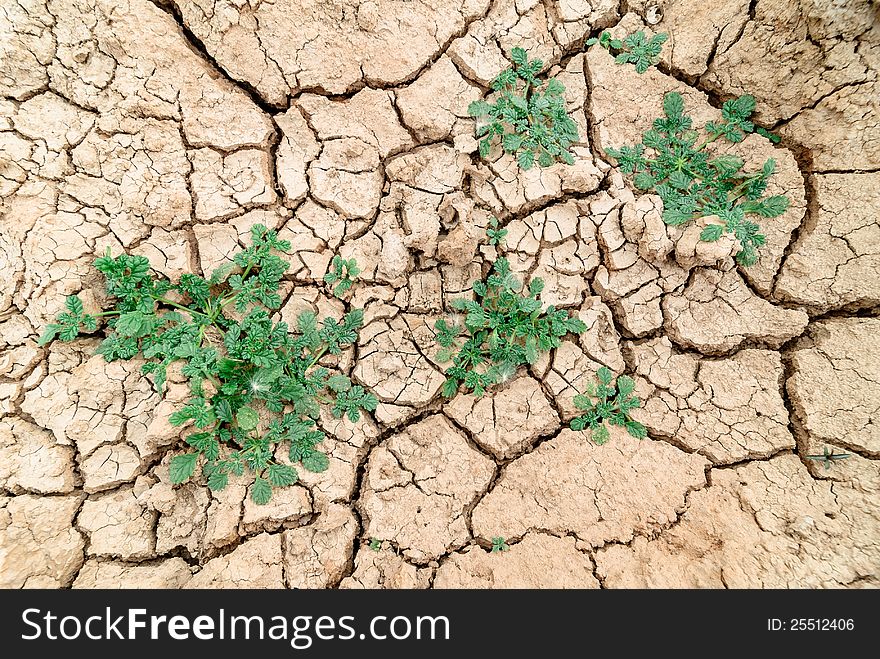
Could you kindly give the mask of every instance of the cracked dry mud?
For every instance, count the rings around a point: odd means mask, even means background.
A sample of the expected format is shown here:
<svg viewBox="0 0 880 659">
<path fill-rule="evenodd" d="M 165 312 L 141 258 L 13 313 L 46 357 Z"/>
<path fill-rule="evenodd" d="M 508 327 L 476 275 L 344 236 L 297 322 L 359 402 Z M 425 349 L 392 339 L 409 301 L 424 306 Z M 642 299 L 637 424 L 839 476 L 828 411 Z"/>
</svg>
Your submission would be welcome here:
<svg viewBox="0 0 880 659">
<path fill-rule="evenodd" d="M 584 53 L 582 39 L 608 27 L 617 35 L 643 27 L 644 0 L 235 1 L 225 0 L 20 0 L 0 7 L 0 575 L 0 587 L 149 587 L 436 588 L 577 587 L 880 587 L 880 274 L 880 9 L 869 0 L 665 0 L 658 30 L 671 33 L 659 66 L 641 77 L 597 48 Z M 201 482 L 171 486 L 167 466 L 182 444 L 166 417 L 188 393 L 178 374 L 161 393 L 139 374 L 139 362 L 106 363 L 94 354 L 97 338 L 39 348 L 35 339 L 69 294 L 79 293 L 91 312 L 108 302 L 92 260 L 107 248 L 145 255 L 172 280 L 187 272 L 209 272 L 230 259 L 256 222 L 275 228 L 294 245 L 280 317 L 289 320 L 305 308 L 337 315 L 346 309 L 320 282 L 334 253 L 356 258 L 365 271 L 348 304 L 366 309 L 358 345 L 340 357 L 339 367 L 376 393 L 380 407 L 358 423 L 321 417 L 330 468 L 278 492 L 267 507 L 252 504 L 245 479 L 213 494 Z M 732 242 L 700 243 L 698 227 L 682 230 L 662 224 L 659 198 L 635 193 L 602 151 L 632 141 L 648 127 L 669 90 L 679 90 L 696 122 L 717 118 L 722 101 L 741 93 L 757 96 L 759 123 L 783 136 L 780 146 L 754 134 L 739 148 L 752 167 L 771 156 L 779 163 L 770 191 L 793 200 L 784 216 L 763 222 L 768 241 L 752 269 L 735 266 Z M 496 252 L 482 237 L 493 214 L 508 230 L 508 253 L 514 272 L 546 280 L 545 302 L 569 308 L 590 326 L 483 398 L 443 399 L 432 323 L 486 271 Z M 509 155 L 478 159 L 467 104 L 480 96 L 519 44 L 565 84 L 569 111 L 581 130 L 573 164 L 521 172 Z M 634 376 L 644 406 L 633 414 L 650 432 L 642 441 L 616 431 L 603 447 L 564 427 L 577 412 L 572 401 L 601 365 Z M 853 455 L 830 468 L 806 458 L 827 446 Z M 511 550 L 489 553 L 495 536 L 504 536 Z"/>
</svg>

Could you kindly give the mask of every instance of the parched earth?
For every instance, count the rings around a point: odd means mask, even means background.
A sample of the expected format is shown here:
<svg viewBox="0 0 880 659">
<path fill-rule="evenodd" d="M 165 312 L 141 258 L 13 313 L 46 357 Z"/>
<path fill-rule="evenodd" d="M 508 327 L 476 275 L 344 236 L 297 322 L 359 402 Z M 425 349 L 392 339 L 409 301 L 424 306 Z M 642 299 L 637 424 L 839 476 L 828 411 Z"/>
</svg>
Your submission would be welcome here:
<svg viewBox="0 0 880 659">
<path fill-rule="evenodd" d="M 640 76 L 597 48 L 584 53 L 583 38 L 610 27 L 618 35 L 643 27 L 645 0 L 163 0 L 13 0 L 0 10 L 0 587 L 338 587 L 347 588 L 556 587 L 878 587 L 880 580 L 880 5 L 868 0 L 665 0 L 657 30 L 670 33 L 659 68 Z M 79 293 L 93 310 L 107 302 L 92 260 L 106 249 L 142 254 L 172 280 L 189 271 L 207 273 L 228 260 L 257 222 L 278 228 L 294 247 L 281 317 L 290 318 L 306 307 L 337 315 L 352 305 L 365 308 L 365 327 L 342 367 L 381 399 L 375 414 L 355 424 L 322 417 L 331 468 L 276 493 L 269 506 L 254 506 L 244 480 L 214 494 L 201 483 L 171 486 L 167 463 L 183 443 L 166 416 L 188 392 L 179 380 L 158 392 L 134 362 L 108 364 L 94 354 L 97 337 L 40 349 L 35 339 L 69 294 Z M 659 198 L 637 194 L 604 156 L 604 148 L 633 141 L 648 127 L 669 90 L 679 90 L 696 122 L 717 118 L 722 101 L 745 92 L 758 98 L 758 122 L 783 136 L 778 146 L 755 134 L 738 148 L 753 168 L 772 156 L 779 164 L 769 193 L 790 196 L 788 212 L 764 223 L 768 240 L 755 267 L 736 267 L 729 242 L 699 243 L 699 226 L 682 230 L 662 224 Z M 509 257 L 517 273 L 547 280 L 544 301 L 571 309 L 591 327 L 485 397 L 443 400 L 432 323 L 496 257 L 482 237 L 492 215 L 508 228 Z M 520 172 L 509 155 L 479 159 L 466 105 L 483 94 L 517 44 L 545 61 L 546 74 L 560 78 L 582 137 L 574 165 Z M 603 447 L 565 427 L 576 412 L 572 402 L 600 365 L 635 376 L 649 438 L 640 441 L 616 431 Z M 349 303 L 331 299 L 321 280 L 334 253 L 356 258 L 365 271 Z M 827 469 L 805 457 L 826 447 L 852 455 Z M 507 538 L 509 552 L 488 552 L 495 536 Z"/>
</svg>

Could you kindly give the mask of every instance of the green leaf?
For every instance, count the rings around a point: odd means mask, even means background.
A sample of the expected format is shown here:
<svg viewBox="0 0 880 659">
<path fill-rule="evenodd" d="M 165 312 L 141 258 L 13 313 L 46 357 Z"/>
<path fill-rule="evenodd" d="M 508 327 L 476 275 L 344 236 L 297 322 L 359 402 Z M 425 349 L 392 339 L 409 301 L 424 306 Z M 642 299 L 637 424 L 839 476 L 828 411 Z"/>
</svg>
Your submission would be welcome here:
<svg viewBox="0 0 880 659">
<path fill-rule="evenodd" d="M 645 438 L 647 435 L 647 430 L 644 425 L 640 423 L 635 421 L 630 420 L 626 422 L 625 427 L 629 434 L 636 438 L 641 439 Z"/>
<path fill-rule="evenodd" d="M 189 453 L 176 456 L 171 459 L 169 467 L 170 479 L 173 484 L 179 484 L 189 479 L 193 474 L 197 463 L 198 457 L 198 453 Z"/>
<path fill-rule="evenodd" d="M 212 404 L 216 418 L 222 422 L 231 423 L 233 420 L 233 413 L 231 405 L 228 399 L 220 398 L 212 401 Z"/>
<path fill-rule="evenodd" d="M 787 209 L 789 205 L 789 199 L 785 196 L 781 195 L 777 195 L 766 198 L 759 202 L 746 204 L 746 212 L 754 213 L 766 218 L 772 218 L 782 215 Z"/>
<path fill-rule="evenodd" d="M 707 224 L 702 230 L 700 234 L 700 240 L 708 242 L 713 242 L 718 240 L 723 234 L 725 228 L 724 225 L 714 224 Z"/>
<path fill-rule="evenodd" d="M 248 431 L 255 429 L 259 423 L 259 415 L 256 410 L 249 407 L 241 407 L 236 414 L 236 421 L 240 429 Z"/>
<path fill-rule="evenodd" d="M 635 388 L 635 381 L 628 376 L 622 375 L 617 380 L 616 387 L 617 385 L 618 394 L 622 396 L 627 396 L 633 392 Z"/>
<path fill-rule="evenodd" d="M 610 436 L 608 429 L 605 425 L 600 425 L 592 429 L 592 439 L 596 445 L 603 445 L 609 440 Z"/>
<path fill-rule="evenodd" d="M 327 455 L 321 451 L 313 450 L 304 455 L 301 461 L 304 468 L 311 472 L 319 473 L 326 471 L 329 467 L 329 459 Z"/>
<path fill-rule="evenodd" d="M 81 316 L 83 313 L 83 304 L 81 300 L 76 296 L 68 296 L 65 301 L 65 305 L 68 311 L 72 314 L 76 316 Z"/>
<path fill-rule="evenodd" d="M 115 326 L 116 331 L 123 337 L 138 337 L 142 336 L 148 332 L 150 328 L 150 324 L 147 316 L 140 312 L 135 311 L 121 314 L 117 320 Z"/>
<path fill-rule="evenodd" d="M 265 505 L 271 500 L 272 494 L 272 488 L 269 482 L 258 476 L 255 480 L 251 488 L 251 499 L 258 505 Z"/>
<path fill-rule="evenodd" d="M 665 113 L 667 117 L 673 119 L 681 117 L 684 111 L 684 103 L 682 95 L 677 92 L 669 92 L 664 96 L 663 107 Z"/>
<path fill-rule="evenodd" d="M 274 487 L 281 487 L 291 485 L 298 481 L 299 477 L 296 469 L 291 466 L 274 463 L 268 466 L 267 474 L 269 484 Z"/>
<path fill-rule="evenodd" d="M 38 343 L 39 346 L 43 346 L 48 344 L 56 337 L 62 326 L 56 323 L 48 324 L 43 333 L 39 338 Z"/>
<path fill-rule="evenodd" d="M 529 150 L 525 150 L 520 152 L 517 157 L 517 161 L 519 166 L 524 170 L 529 170 L 533 166 L 535 159 L 534 152 Z"/>
<path fill-rule="evenodd" d="M 207 484 L 209 488 L 214 491 L 224 490 L 228 483 L 228 474 L 217 469 L 213 469 L 209 474 Z"/>
<path fill-rule="evenodd" d="M 346 375 L 334 375 L 327 379 L 326 385 L 334 392 L 344 392 L 351 389 L 351 381 Z"/>
</svg>

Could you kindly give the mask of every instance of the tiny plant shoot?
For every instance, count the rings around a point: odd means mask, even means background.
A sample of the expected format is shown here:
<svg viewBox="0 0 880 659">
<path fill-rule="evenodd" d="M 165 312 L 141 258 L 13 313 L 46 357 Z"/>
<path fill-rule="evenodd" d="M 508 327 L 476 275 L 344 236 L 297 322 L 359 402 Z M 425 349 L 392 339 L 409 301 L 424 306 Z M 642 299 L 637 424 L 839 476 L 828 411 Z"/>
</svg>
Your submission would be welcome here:
<svg viewBox="0 0 880 659">
<path fill-rule="evenodd" d="M 324 276 L 324 281 L 333 287 L 332 290 L 333 295 L 338 298 L 343 298 L 353 286 L 355 278 L 359 275 L 361 271 L 355 259 L 343 259 L 340 255 L 335 255 L 332 260 L 330 265 L 331 269 Z"/>
<path fill-rule="evenodd" d="M 495 104 L 482 100 L 471 102 L 467 114 L 478 119 L 476 136 L 482 138 L 479 144 L 480 157 L 486 158 L 489 154 L 494 138 L 500 139 L 504 152 L 515 156 L 520 167 L 528 171 L 536 161 L 541 167 L 547 167 L 559 161 L 572 165 L 575 159 L 568 149 L 579 140 L 577 125 L 567 114 L 563 85 L 553 78 L 543 85 L 536 77 L 544 65 L 539 59 L 528 60 L 525 49 L 514 47 L 510 53 L 514 66 L 500 73 L 491 84 L 492 90 L 498 94 Z"/>
<path fill-rule="evenodd" d="M 504 537 L 493 537 L 491 540 L 492 545 L 491 549 L 491 553 L 498 553 L 510 550 L 509 549 L 509 546 L 506 542 Z"/>
<path fill-rule="evenodd" d="M 182 360 L 182 374 L 188 378 L 191 396 L 184 406 L 170 415 L 170 423 L 178 427 L 191 422 L 195 429 L 185 439 L 191 450 L 170 460 L 171 481 L 179 484 L 191 478 L 200 463 L 210 489 L 223 490 L 230 474 L 241 475 L 246 471 L 255 474 L 250 496 L 258 505 L 269 502 L 273 488 L 294 484 L 299 477 L 293 462 L 315 473 L 328 469 L 328 456 L 315 447 L 325 438 L 316 425 L 321 403 L 332 404 L 332 415 L 358 421 L 362 410 L 375 410 L 378 400 L 343 374 L 334 374 L 318 363 L 325 354 L 336 355 L 355 341 L 363 320 L 363 310 L 355 309 L 339 320 L 330 317 L 319 322 L 313 312 L 302 312 L 292 330 L 284 323 L 272 320 L 268 311 L 280 307 L 279 283 L 289 265 L 276 253 L 290 250 L 290 242 L 279 239 L 276 232 L 258 224 L 252 228 L 252 245 L 235 256 L 234 265 L 217 271 L 208 279 L 184 273 L 176 285 L 152 273 L 147 258 L 122 254 L 114 259 L 109 252 L 94 263 L 105 277 L 107 293 L 117 301 L 114 310 L 85 315 L 81 301 L 73 295 L 66 300 L 67 311 L 47 327 L 40 341 L 43 345 L 57 338 L 71 342 L 79 333 L 96 331 L 100 317 L 107 320 L 109 332 L 96 351 L 108 361 L 144 357 L 143 373 L 151 375 L 159 390 L 164 386 L 168 366 Z M 279 461 L 275 448 L 286 442 L 289 462 Z M 348 262 L 347 279 L 357 269 Z"/>
<path fill-rule="evenodd" d="M 725 233 L 733 234 L 742 247 L 735 259 L 743 266 L 753 265 L 757 260 L 757 249 L 766 242 L 758 224 L 745 218 L 749 216 L 772 218 L 783 214 L 789 205 L 789 199 L 782 195 L 763 197 L 769 179 L 775 170 L 775 160 L 768 159 L 759 172 L 745 172 L 743 158 L 730 154 L 713 155 L 706 148 L 721 137 L 732 143 L 740 143 L 755 127 L 750 118 L 755 108 L 755 98 L 747 95 L 725 102 L 722 109 L 722 121 L 705 123 L 702 140 L 691 118 L 685 114 L 682 94 L 671 92 L 664 97 L 663 106 L 665 117 L 656 119 L 651 130 L 647 131 L 638 145 L 606 150 L 607 154 L 617 160 L 623 172 L 634 174 L 633 183 L 639 190 L 652 191 L 661 197 L 664 206 L 663 219 L 668 225 L 682 225 L 700 217 L 717 216 L 719 221 L 708 224 L 702 231 L 700 238 L 705 241 L 716 241 Z"/>
<path fill-rule="evenodd" d="M 489 220 L 489 226 L 486 231 L 489 244 L 496 246 L 502 245 L 507 235 L 508 230 L 504 228 L 499 228 L 499 222 L 497 218 L 493 217 Z"/>
<path fill-rule="evenodd" d="M 648 38 L 643 31 L 638 31 L 627 36 L 623 40 L 613 39 L 608 31 L 603 31 L 598 38 L 591 38 L 586 40 L 585 45 L 589 47 L 596 44 L 615 54 L 615 63 L 620 64 L 631 63 L 639 74 L 643 74 L 652 66 L 656 65 L 659 60 L 663 44 L 668 40 L 668 33 L 659 33 Z"/>
<path fill-rule="evenodd" d="M 539 296 L 545 285 L 540 278 L 532 278 L 526 292 L 521 281 L 512 274 L 508 260 L 500 256 L 493 264 L 491 273 L 484 281 L 473 281 L 474 300 L 455 299 L 451 306 L 464 314 L 464 321 L 440 319 L 435 322 L 436 338 L 442 348 L 436 356 L 441 363 L 453 362 L 446 372 L 447 379 L 442 387 L 444 396 L 452 398 L 462 385 L 478 397 L 483 395 L 488 387 L 506 380 L 513 376 L 520 365 L 536 363 L 540 354 L 560 345 L 562 337 L 570 333 L 582 333 L 588 328 L 585 324 L 565 311 L 551 305 L 544 311 Z"/>
<path fill-rule="evenodd" d="M 823 454 L 813 455 L 806 455 L 805 458 L 811 460 L 822 461 L 823 464 L 826 471 L 830 469 L 834 461 L 841 460 L 848 458 L 852 454 L 844 453 L 835 454 L 832 449 L 830 451 L 827 445 L 823 447 Z"/>
<path fill-rule="evenodd" d="M 573 402 L 577 408 L 586 413 L 571 420 L 570 429 L 580 431 L 590 428 L 594 443 L 601 445 L 609 439 L 609 432 L 606 423 L 626 428 L 630 435 L 640 439 L 646 437 L 647 431 L 642 424 L 630 418 L 629 412 L 640 406 L 640 400 L 632 394 L 636 383 L 626 375 L 619 376 L 615 383 L 612 371 L 606 367 L 601 367 L 597 372 L 597 383 L 589 385 L 586 394 L 576 395 Z"/>
</svg>

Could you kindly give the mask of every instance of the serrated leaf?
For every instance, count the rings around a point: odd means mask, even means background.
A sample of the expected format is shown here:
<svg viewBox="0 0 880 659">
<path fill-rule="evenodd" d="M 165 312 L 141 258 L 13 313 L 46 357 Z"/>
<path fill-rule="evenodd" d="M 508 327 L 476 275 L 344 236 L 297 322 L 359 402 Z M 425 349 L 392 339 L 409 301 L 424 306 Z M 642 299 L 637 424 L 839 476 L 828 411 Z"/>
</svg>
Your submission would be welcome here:
<svg viewBox="0 0 880 659">
<path fill-rule="evenodd" d="M 682 116 L 684 111 L 684 103 L 682 95 L 677 92 L 669 92 L 664 96 L 663 105 L 664 112 L 668 118 L 678 118 Z"/>
<path fill-rule="evenodd" d="M 608 429 L 605 425 L 598 425 L 592 429 L 592 440 L 598 445 L 602 445 L 606 443 L 610 437 Z"/>
<path fill-rule="evenodd" d="M 251 499 L 258 505 L 265 505 L 271 500 L 272 494 L 272 487 L 268 481 L 258 476 L 255 480 L 251 488 Z"/>
<path fill-rule="evenodd" d="M 304 456 L 301 461 L 304 468 L 309 471 L 318 473 L 326 471 L 329 467 L 329 458 L 325 453 L 316 450 L 312 450 Z"/>
<path fill-rule="evenodd" d="M 188 454 L 179 455 L 172 458 L 169 465 L 169 473 L 170 479 L 173 484 L 179 484 L 189 479 L 193 474 L 197 463 L 198 457 L 198 453 L 186 453 Z"/>
<path fill-rule="evenodd" d="M 700 240 L 708 242 L 713 242 L 718 240 L 723 235 L 725 227 L 723 225 L 715 224 L 707 224 L 702 230 L 700 234 Z"/>
<path fill-rule="evenodd" d="M 267 475 L 269 484 L 274 487 L 283 487 L 293 484 L 299 480 L 299 477 L 296 469 L 288 465 L 273 463 L 268 466 Z"/>
<path fill-rule="evenodd" d="M 341 375 L 335 375 L 328 378 L 326 384 L 333 392 L 343 392 L 351 389 L 351 381 L 347 376 L 339 374 Z"/>
<path fill-rule="evenodd" d="M 236 420 L 238 427 L 245 431 L 249 431 L 255 429 L 259 423 L 259 415 L 257 411 L 252 408 L 246 406 L 240 408 L 236 414 Z"/>
<path fill-rule="evenodd" d="M 213 469 L 208 476 L 207 485 L 213 491 L 219 491 L 225 489 L 228 483 L 228 474 L 217 469 Z"/>
<path fill-rule="evenodd" d="M 629 434 L 634 437 L 640 439 L 647 437 L 647 430 L 644 425 L 638 422 L 630 420 L 626 422 L 625 427 Z"/>
</svg>

